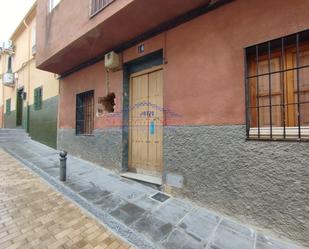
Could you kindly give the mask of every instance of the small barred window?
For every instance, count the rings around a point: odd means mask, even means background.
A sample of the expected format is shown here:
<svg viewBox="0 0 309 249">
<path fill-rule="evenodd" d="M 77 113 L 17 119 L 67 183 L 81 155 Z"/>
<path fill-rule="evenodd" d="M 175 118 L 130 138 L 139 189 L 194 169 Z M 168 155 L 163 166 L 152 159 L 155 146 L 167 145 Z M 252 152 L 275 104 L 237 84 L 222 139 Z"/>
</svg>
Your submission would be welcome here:
<svg viewBox="0 0 309 249">
<path fill-rule="evenodd" d="M 76 95 L 76 135 L 90 135 L 93 133 L 94 125 L 94 91 L 93 90 L 85 92 Z"/>
</svg>

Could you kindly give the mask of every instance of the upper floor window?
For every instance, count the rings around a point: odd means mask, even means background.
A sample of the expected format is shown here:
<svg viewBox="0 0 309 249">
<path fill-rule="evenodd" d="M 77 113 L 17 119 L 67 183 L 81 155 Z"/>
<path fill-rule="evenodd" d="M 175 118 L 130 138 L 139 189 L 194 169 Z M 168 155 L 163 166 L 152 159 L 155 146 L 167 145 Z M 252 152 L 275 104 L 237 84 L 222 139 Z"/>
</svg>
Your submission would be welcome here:
<svg viewBox="0 0 309 249">
<path fill-rule="evenodd" d="M 36 53 L 36 24 L 34 24 L 31 30 L 31 50 L 33 57 Z"/>
<path fill-rule="evenodd" d="M 36 45 L 36 24 L 34 24 L 31 30 L 31 45 L 32 47 Z"/>
<path fill-rule="evenodd" d="M 49 0 L 49 10 L 50 12 L 59 4 L 61 0 Z"/>
<path fill-rule="evenodd" d="M 247 139 L 289 140 L 309 140 L 309 30 L 303 32 L 299 33 L 253 46 L 246 49 L 246 62 L 247 66 L 246 75 L 246 93 Z"/>
<path fill-rule="evenodd" d="M 12 57 L 10 54 L 8 57 L 7 72 L 8 73 L 12 73 Z"/>
<path fill-rule="evenodd" d="M 91 0 L 91 4 L 90 13 L 91 11 L 90 15 L 92 16 L 96 14 L 110 4 L 115 0 Z"/>
</svg>

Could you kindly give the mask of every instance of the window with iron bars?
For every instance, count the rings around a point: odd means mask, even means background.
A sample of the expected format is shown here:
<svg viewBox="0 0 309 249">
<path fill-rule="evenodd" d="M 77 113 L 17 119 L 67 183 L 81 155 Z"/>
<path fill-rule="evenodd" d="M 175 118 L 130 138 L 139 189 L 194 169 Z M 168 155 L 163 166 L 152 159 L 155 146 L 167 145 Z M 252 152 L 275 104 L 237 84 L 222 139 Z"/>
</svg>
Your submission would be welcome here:
<svg viewBox="0 0 309 249">
<path fill-rule="evenodd" d="M 84 92 L 76 95 L 76 135 L 92 135 L 94 127 L 94 91 L 92 90 L 90 91 Z"/>
<path fill-rule="evenodd" d="M 274 140 L 309 141 L 309 30 L 291 35 L 256 45 L 246 48 L 245 52 L 246 73 L 245 77 L 246 83 L 246 123 L 247 139 Z"/>
<path fill-rule="evenodd" d="M 91 0 L 91 2 L 90 15 L 92 16 L 96 14 L 113 2 L 115 0 Z"/>
</svg>

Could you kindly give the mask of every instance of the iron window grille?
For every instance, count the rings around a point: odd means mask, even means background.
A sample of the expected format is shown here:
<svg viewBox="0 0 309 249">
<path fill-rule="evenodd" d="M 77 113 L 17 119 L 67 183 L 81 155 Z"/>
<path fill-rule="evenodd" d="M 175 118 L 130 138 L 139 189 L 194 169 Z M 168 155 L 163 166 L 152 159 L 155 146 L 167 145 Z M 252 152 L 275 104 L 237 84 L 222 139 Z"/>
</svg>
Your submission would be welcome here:
<svg viewBox="0 0 309 249">
<path fill-rule="evenodd" d="M 94 91 L 92 90 L 90 91 L 84 92 L 76 95 L 76 135 L 92 135 L 94 127 Z"/>
<path fill-rule="evenodd" d="M 309 30 L 298 33 L 249 47 L 245 49 L 245 58 L 246 68 L 245 72 L 246 92 L 246 131 L 247 139 L 267 140 L 302 141 L 309 141 Z"/>
<path fill-rule="evenodd" d="M 43 91 L 42 87 L 37 87 L 39 88 L 35 88 L 34 91 L 34 110 L 38 110 L 42 109 L 42 96 L 43 92 L 41 91 Z"/>
<path fill-rule="evenodd" d="M 7 115 L 11 114 L 11 99 L 7 99 L 6 102 L 6 113 Z"/>
<path fill-rule="evenodd" d="M 115 0 L 91 0 L 90 16 L 92 17 L 105 8 Z"/>
</svg>

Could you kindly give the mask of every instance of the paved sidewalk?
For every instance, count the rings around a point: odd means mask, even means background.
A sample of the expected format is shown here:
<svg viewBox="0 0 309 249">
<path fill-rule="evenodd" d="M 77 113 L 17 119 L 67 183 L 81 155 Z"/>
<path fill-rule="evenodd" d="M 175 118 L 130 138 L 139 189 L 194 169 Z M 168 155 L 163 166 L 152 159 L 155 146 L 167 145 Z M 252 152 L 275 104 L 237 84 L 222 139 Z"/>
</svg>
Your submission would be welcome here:
<svg viewBox="0 0 309 249">
<path fill-rule="evenodd" d="M 88 217 L 77 207 L 74 204 L 63 198 L 63 196 L 44 183 L 36 176 L 32 174 L 14 158 L 2 150 L 0 150 L 0 249 L 26 248 L 49 249 L 64 248 L 105 249 L 122 249 L 133 248 L 118 239 L 93 219 Z"/>
<path fill-rule="evenodd" d="M 101 167 L 71 156 L 68 159 L 68 181 L 64 184 L 58 181 L 59 169 L 59 163 L 57 151 L 33 141 L 29 141 L 1 144 L 5 149 L 49 182 L 66 195 L 85 208 L 115 232 L 138 248 L 183 249 L 299 249 L 300 247 L 273 239 L 260 232 L 197 206 L 189 202 L 174 198 L 170 198 L 162 202 L 152 198 L 159 191 L 133 181 L 125 179 Z"/>
</svg>

